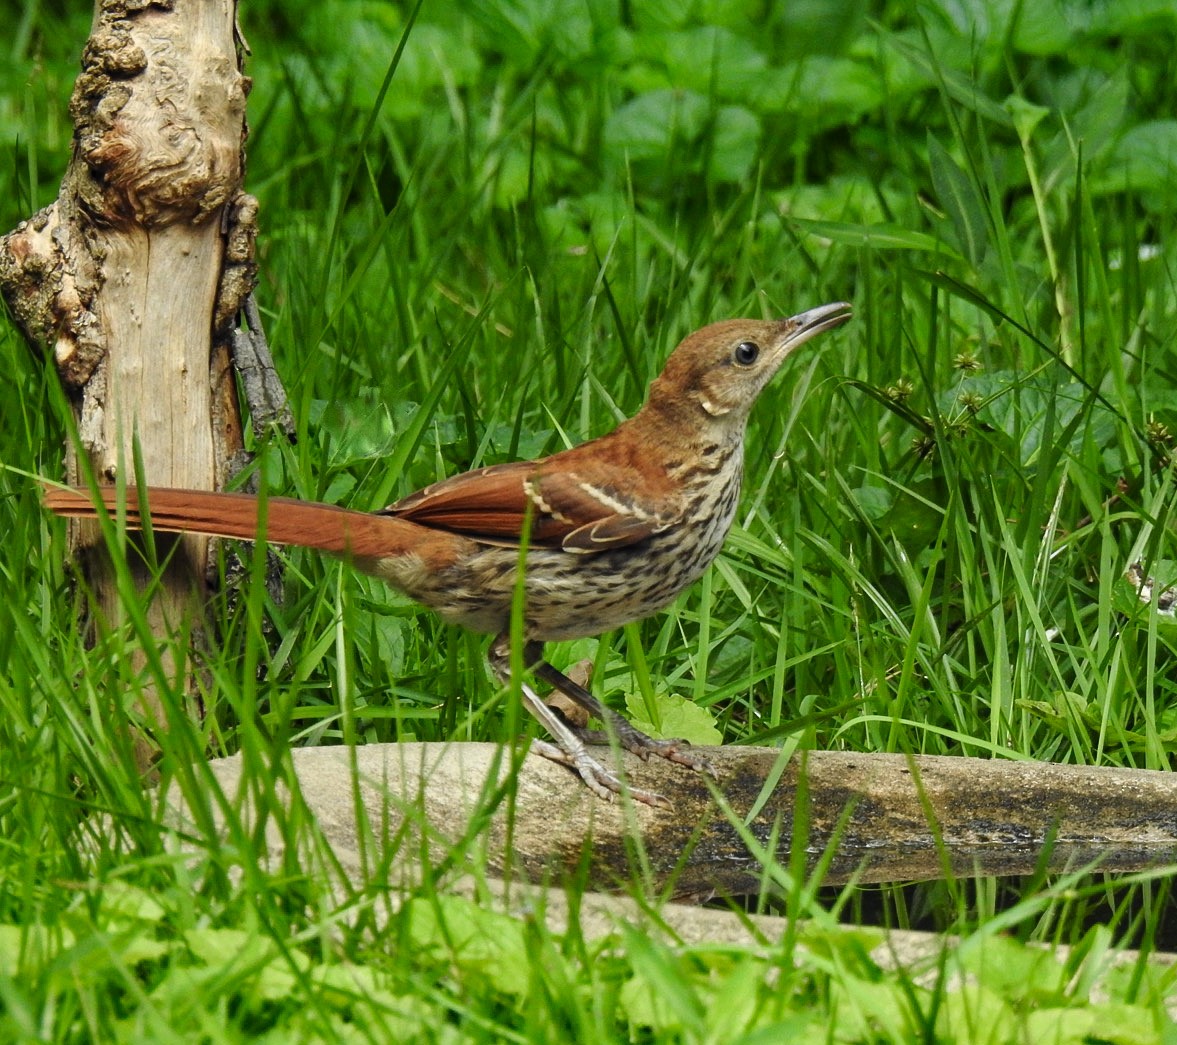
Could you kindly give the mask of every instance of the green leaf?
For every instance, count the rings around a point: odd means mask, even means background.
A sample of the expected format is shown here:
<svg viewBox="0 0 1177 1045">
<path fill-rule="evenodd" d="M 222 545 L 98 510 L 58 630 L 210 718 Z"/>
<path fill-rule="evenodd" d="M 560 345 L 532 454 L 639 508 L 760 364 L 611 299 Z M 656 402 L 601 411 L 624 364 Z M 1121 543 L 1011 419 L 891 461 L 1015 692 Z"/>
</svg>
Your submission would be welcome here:
<svg viewBox="0 0 1177 1045">
<path fill-rule="evenodd" d="M 959 989 L 944 993 L 936 1022 L 936 1041 L 1004 1042 L 1018 1040 L 1018 1021 L 1009 1005 L 997 992 L 978 984 L 966 984 Z M 978 1033 L 982 1027 L 985 1031 L 982 1037 Z"/>
<path fill-rule="evenodd" d="M 26 930 L 19 926 L 0 924 L 0 976 L 10 978 L 15 977 L 19 970 L 19 959 L 22 948 L 22 940 L 25 934 Z"/>
<path fill-rule="evenodd" d="M 117 925 L 148 923 L 154 925 L 163 919 L 166 912 L 156 899 L 142 889 L 116 880 L 105 883 L 101 892 L 104 915 Z"/>
<path fill-rule="evenodd" d="M 142 933 L 128 933 L 123 935 L 118 952 L 118 959 L 127 966 L 134 966 L 144 962 L 155 962 L 167 956 L 174 950 L 176 944 L 156 939 Z"/>
<path fill-rule="evenodd" d="M 1100 1042 L 1110 1045 L 1146 1045 L 1159 1041 L 1150 1011 L 1146 1007 L 1108 1002 L 1084 1008 L 1046 1009 L 1027 1015 L 1023 1034 L 1017 1039 L 1032 1045 L 1065 1045 L 1069 1043 Z"/>
<path fill-rule="evenodd" d="M 703 129 L 708 107 L 706 99 L 691 91 L 659 90 L 642 94 L 614 111 L 606 123 L 604 135 L 607 150 L 618 160 L 667 159 L 677 142 L 694 140 Z"/>
<path fill-rule="evenodd" d="M 782 113 L 804 125 L 810 135 L 827 128 L 846 126 L 865 114 L 875 111 L 884 98 L 882 85 L 875 69 L 870 64 L 854 59 L 815 55 L 801 60 L 765 69 L 758 82 L 750 86 L 747 102 L 761 113 Z"/>
<path fill-rule="evenodd" d="M 1157 193 L 1164 202 L 1164 209 L 1170 210 L 1177 206 L 1171 190 L 1177 178 L 1177 120 L 1157 120 L 1130 127 L 1112 150 L 1105 169 L 1089 181 L 1092 193 L 1144 192 Z"/>
<path fill-rule="evenodd" d="M 684 739 L 695 745 L 719 745 L 722 741 L 722 734 L 716 726 L 714 716 L 708 711 L 687 698 L 673 693 L 656 694 L 654 700 L 659 713 L 660 724 L 647 721 L 645 703 L 640 694 L 631 693 L 626 696 L 626 707 L 631 723 L 637 728 L 653 737 L 661 739 L 678 738 Z"/>
<path fill-rule="evenodd" d="M 1067 442 L 1067 450 L 1078 457 L 1086 444 L 1102 449 L 1114 441 L 1117 423 L 1115 416 L 1086 389 L 1077 382 L 1058 383 L 1049 375 L 1026 376 L 1020 371 L 1003 370 L 990 373 L 977 373 L 962 378 L 954 389 L 942 393 L 937 402 L 941 415 L 951 417 L 960 412 L 962 400 L 973 401 L 976 421 L 1003 433 L 1017 449 L 1021 465 L 1028 469 L 1035 465 L 1047 438 L 1057 442 L 1074 421 L 1075 427 Z"/>
<path fill-rule="evenodd" d="M 837 1014 L 838 1041 L 911 1041 L 914 1037 L 909 1014 L 913 999 L 896 983 L 885 981 L 874 982 L 850 977 L 830 984 L 830 1009 Z"/>
<path fill-rule="evenodd" d="M 1108 1041 L 1100 1035 L 1098 1039 L 1091 1033 L 1097 1019 L 1090 1009 L 1067 1008 L 1063 1009 L 1055 1007 L 1027 1013 L 1021 1039 L 1027 1045 L 1074 1045 L 1095 1040 Z M 1141 1012 L 1137 1018 L 1145 1018 Z"/>
<path fill-rule="evenodd" d="M 932 252 L 963 260 L 959 254 L 941 240 L 925 233 L 918 232 L 897 224 L 883 223 L 872 225 L 860 225 L 828 221 L 787 218 L 788 222 L 803 232 L 845 245 L 880 250 L 904 250 Z"/>
<path fill-rule="evenodd" d="M 332 467 L 345 468 L 367 461 L 387 459 L 395 445 L 398 427 L 387 405 L 373 394 L 369 393 L 343 401 L 324 403 L 317 419 L 322 433 L 330 442 Z"/>
<path fill-rule="evenodd" d="M 1087 6 L 1073 3 L 1068 0 L 1035 0 L 1031 3 L 1022 3 L 1017 6 L 1018 17 L 1013 36 L 1014 47 L 1024 53 L 1044 56 L 1062 54 L 1070 47 L 1076 36 L 1086 30 L 1089 17 Z"/>
<path fill-rule="evenodd" d="M 708 174 L 714 182 L 740 183 L 747 177 L 758 155 L 761 135 L 761 124 L 759 118 L 748 109 L 738 106 L 724 106 L 716 115 Z"/>
<path fill-rule="evenodd" d="M 1001 104 L 988 97 L 981 91 L 975 78 L 945 65 L 937 54 L 931 54 L 921 45 L 917 45 L 895 33 L 883 33 L 880 39 L 931 78 L 935 82 L 941 82 L 947 94 L 961 106 L 981 117 L 1003 127 L 1011 126 L 1011 118 Z"/>
<path fill-rule="evenodd" d="M 980 268 L 988 248 L 987 223 L 984 204 L 973 183 L 930 131 L 928 137 L 929 162 L 933 184 L 941 205 L 949 215 L 956 233 L 958 243 L 974 268 Z"/>
<path fill-rule="evenodd" d="M 654 943 L 632 927 L 622 924 L 621 935 L 631 956 L 633 976 L 623 984 L 619 997 L 620 1008 L 632 1023 L 662 1032 L 700 1031 L 705 1010 L 696 981 L 685 974 L 688 967 L 671 951 Z"/>
<path fill-rule="evenodd" d="M 290 962 L 304 973 L 310 966 L 310 961 L 302 952 L 290 949 L 283 956 L 274 941 L 254 930 L 198 927 L 185 932 L 183 939 L 195 957 L 212 970 L 232 969 L 236 977 L 242 981 L 242 990 L 246 988 L 258 998 L 273 1001 L 289 997 L 298 982 Z"/>
<path fill-rule="evenodd" d="M 646 91 L 658 87 L 690 90 L 702 96 L 727 100 L 745 100 L 762 80 L 768 68 L 768 60 L 750 40 L 722 27 L 708 25 L 686 29 L 644 33 L 635 38 L 635 54 L 646 66 L 633 69 L 637 83 L 646 82 Z"/>
<path fill-rule="evenodd" d="M 1013 95 L 1006 99 L 1005 105 L 1013 120 L 1017 133 L 1024 139 L 1030 139 L 1040 122 L 1049 115 L 1050 109 L 1031 103 L 1019 95 Z"/>
<path fill-rule="evenodd" d="M 851 490 L 855 502 L 865 518 L 876 521 L 886 515 L 893 505 L 895 497 L 892 491 L 884 487 L 865 485 Z"/>
<path fill-rule="evenodd" d="M 1107 40 L 1123 36 L 1142 36 L 1162 33 L 1171 34 L 1177 31 L 1177 12 L 1171 0 L 1117 0 L 1091 5 L 1091 17 L 1090 30 L 1093 37 Z"/>
<path fill-rule="evenodd" d="M 415 950 L 436 952 L 462 970 L 479 974 L 504 994 L 518 995 L 527 991 L 526 977 L 519 977 L 518 970 L 526 969 L 533 959 L 528 952 L 525 923 L 517 918 L 484 909 L 466 898 L 439 895 L 426 899 L 410 900 L 408 919 L 409 936 Z"/>
</svg>

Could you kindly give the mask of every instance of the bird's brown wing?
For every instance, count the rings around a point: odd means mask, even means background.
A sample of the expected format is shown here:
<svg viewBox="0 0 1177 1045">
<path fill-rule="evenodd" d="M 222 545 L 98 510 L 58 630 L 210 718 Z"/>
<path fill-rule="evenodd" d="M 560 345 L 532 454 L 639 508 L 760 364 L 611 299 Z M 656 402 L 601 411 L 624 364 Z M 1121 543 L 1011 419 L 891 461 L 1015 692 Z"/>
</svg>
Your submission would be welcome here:
<svg viewBox="0 0 1177 1045">
<path fill-rule="evenodd" d="M 424 488 L 383 509 L 383 514 L 394 515 L 424 526 L 482 539 L 505 543 L 518 543 L 529 501 L 525 485 L 527 478 L 536 467 L 535 462 L 517 462 L 478 469 L 449 478 Z M 551 531 L 534 512 L 531 541 L 536 544 L 559 543 L 559 534 Z"/>
<path fill-rule="evenodd" d="M 614 473 L 605 478 L 590 480 L 581 472 L 565 466 L 541 470 L 528 480 L 528 489 L 545 518 L 554 517 L 562 522 L 561 547 L 568 551 L 590 553 L 637 543 L 666 528 L 673 517 L 649 501 L 639 502 L 629 491 L 640 488 L 638 477 L 628 475 L 614 463 Z"/>
<path fill-rule="evenodd" d="M 545 461 L 502 464 L 471 471 L 436 483 L 385 508 L 382 512 L 424 525 L 492 543 L 510 545 L 519 543 L 529 507 L 531 512 L 530 546 L 559 548 L 588 553 L 636 543 L 668 526 L 666 516 L 641 509 L 631 499 L 618 491 L 627 488 L 623 475 L 606 485 L 590 483 L 564 464 Z"/>
</svg>

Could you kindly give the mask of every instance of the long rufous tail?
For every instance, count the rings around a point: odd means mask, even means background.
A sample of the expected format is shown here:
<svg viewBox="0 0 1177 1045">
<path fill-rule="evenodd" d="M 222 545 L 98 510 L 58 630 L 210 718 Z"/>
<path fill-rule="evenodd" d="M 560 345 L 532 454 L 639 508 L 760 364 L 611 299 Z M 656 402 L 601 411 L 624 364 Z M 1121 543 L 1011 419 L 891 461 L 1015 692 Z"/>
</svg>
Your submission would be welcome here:
<svg viewBox="0 0 1177 1045">
<path fill-rule="evenodd" d="M 400 553 L 410 548 L 420 535 L 420 527 L 404 520 L 345 509 L 336 506 L 281 497 L 266 498 L 263 523 L 260 500 L 254 495 L 152 487 L 142 492 L 153 530 L 192 533 L 255 540 L 263 529 L 266 541 L 321 550 L 335 555 L 379 558 Z M 44 493 L 45 506 L 59 515 L 82 519 L 97 519 L 99 512 L 88 491 L 46 486 Z M 141 492 L 135 488 L 127 488 L 123 494 L 128 527 L 138 528 L 141 520 Z M 115 487 L 101 487 L 99 491 L 104 508 L 114 516 L 121 500 Z"/>
</svg>

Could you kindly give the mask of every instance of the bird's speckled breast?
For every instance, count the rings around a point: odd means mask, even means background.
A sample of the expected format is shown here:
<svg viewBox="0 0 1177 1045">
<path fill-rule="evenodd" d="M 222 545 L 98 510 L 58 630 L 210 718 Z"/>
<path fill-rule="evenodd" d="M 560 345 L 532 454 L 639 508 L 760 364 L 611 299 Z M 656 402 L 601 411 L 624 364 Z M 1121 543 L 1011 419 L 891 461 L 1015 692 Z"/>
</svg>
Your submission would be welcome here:
<svg viewBox="0 0 1177 1045">
<path fill-rule="evenodd" d="M 698 472 L 686 491 L 684 512 L 673 526 L 639 543 L 596 554 L 581 554 L 539 547 L 529 551 L 526 568 L 526 636 L 529 640 L 556 641 L 594 635 L 646 617 L 664 608 L 702 575 L 721 549 L 737 508 L 742 470 L 737 452 L 715 462 L 716 468 Z M 473 553 L 455 569 L 432 572 L 414 568 L 410 556 L 388 560 L 375 571 L 450 622 L 478 632 L 497 635 L 509 628 L 512 595 L 519 554 L 515 548 L 472 544 Z"/>
</svg>

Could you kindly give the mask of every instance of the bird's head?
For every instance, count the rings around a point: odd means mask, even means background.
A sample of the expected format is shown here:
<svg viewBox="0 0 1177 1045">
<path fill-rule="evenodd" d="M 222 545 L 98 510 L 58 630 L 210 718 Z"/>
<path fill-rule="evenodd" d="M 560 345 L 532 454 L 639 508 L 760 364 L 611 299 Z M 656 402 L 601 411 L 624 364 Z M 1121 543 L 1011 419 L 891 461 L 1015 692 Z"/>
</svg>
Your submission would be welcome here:
<svg viewBox="0 0 1177 1045">
<path fill-rule="evenodd" d="M 672 404 L 678 413 L 684 404 L 721 423 L 742 425 L 757 397 L 792 351 L 813 337 L 848 320 L 852 310 L 847 303 L 834 303 L 817 307 L 785 319 L 763 321 L 740 319 L 717 322 L 690 334 L 671 354 L 661 374 L 651 386 L 650 404 L 655 407 Z"/>
</svg>

